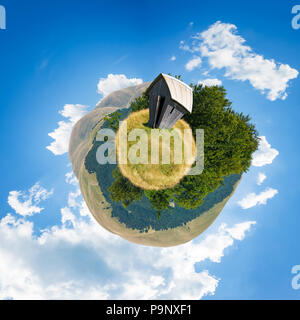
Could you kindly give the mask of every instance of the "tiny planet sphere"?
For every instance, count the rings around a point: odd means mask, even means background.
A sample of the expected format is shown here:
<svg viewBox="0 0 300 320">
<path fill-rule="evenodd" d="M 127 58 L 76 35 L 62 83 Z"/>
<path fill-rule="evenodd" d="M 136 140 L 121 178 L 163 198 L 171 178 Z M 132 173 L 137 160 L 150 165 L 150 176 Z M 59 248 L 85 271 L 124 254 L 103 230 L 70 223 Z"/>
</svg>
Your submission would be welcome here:
<svg viewBox="0 0 300 320">
<path fill-rule="evenodd" d="M 98 132 L 105 124 L 104 116 L 118 110 L 122 115 L 123 119 L 129 117 L 131 110 L 131 103 L 149 87 L 150 82 L 116 91 L 101 100 L 94 110 L 90 112 L 77 122 L 72 131 L 69 148 L 69 155 L 75 175 L 78 178 L 82 195 L 90 211 L 98 223 L 107 230 L 127 240 L 137 244 L 160 247 L 168 247 L 183 244 L 193 239 L 205 231 L 216 219 L 234 192 L 241 179 L 241 174 L 233 174 L 224 178 L 223 184 L 206 196 L 203 202 L 198 208 L 187 210 L 170 202 L 169 210 L 164 211 L 158 220 L 157 214 L 145 196 L 126 207 L 119 202 L 112 201 L 109 189 L 114 181 L 113 171 L 118 165 L 108 163 L 100 166 L 96 159 L 96 153 L 100 143 L 95 138 Z"/>
</svg>

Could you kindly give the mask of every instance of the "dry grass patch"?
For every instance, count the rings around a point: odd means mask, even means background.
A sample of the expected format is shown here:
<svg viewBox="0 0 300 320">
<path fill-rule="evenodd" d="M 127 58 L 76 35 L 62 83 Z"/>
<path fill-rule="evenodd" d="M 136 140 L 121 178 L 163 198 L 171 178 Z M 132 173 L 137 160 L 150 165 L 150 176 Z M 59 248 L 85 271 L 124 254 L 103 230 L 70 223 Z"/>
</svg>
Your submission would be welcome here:
<svg viewBox="0 0 300 320">
<path fill-rule="evenodd" d="M 131 113 L 128 118 L 123 121 L 116 136 L 116 144 L 118 163 L 121 173 L 135 185 L 143 189 L 150 190 L 158 190 L 172 187 L 178 183 L 188 172 L 195 160 L 196 152 L 196 144 L 190 126 L 183 120 L 179 120 L 170 130 L 166 129 L 152 129 L 147 126 L 149 119 L 149 110 L 147 109 Z M 145 131 L 143 137 L 136 131 L 131 131 L 135 129 L 141 129 Z M 184 144 L 184 137 L 188 143 Z"/>
</svg>

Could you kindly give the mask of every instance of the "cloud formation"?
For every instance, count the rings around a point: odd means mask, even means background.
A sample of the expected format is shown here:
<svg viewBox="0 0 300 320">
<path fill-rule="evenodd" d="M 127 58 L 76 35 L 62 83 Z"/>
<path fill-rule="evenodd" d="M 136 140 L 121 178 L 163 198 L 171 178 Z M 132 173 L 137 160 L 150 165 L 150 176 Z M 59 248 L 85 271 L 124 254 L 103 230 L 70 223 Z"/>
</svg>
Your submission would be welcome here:
<svg viewBox="0 0 300 320">
<path fill-rule="evenodd" d="M 81 119 L 88 111 L 89 106 L 78 104 L 66 104 L 63 109 L 59 111 L 59 114 L 68 120 L 64 121 L 58 121 L 58 127 L 53 131 L 48 134 L 53 140 L 50 145 L 46 147 L 49 150 L 55 155 L 61 155 L 67 153 L 69 145 L 69 141 L 73 126 L 75 125 L 77 121 Z M 98 92 L 105 96 L 114 91 L 127 87 L 137 85 L 142 83 L 144 80 L 135 78 L 128 79 L 125 75 L 121 74 L 109 74 L 107 78 L 100 78 L 98 85 Z"/>
<path fill-rule="evenodd" d="M 31 216 L 37 213 L 40 213 L 44 208 L 38 206 L 39 203 L 49 198 L 53 193 L 53 189 L 48 191 L 44 188 L 37 182 L 27 192 L 19 191 L 10 191 L 8 198 L 8 203 L 12 209 L 14 209 L 17 214 L 24 216 Z"/>
<path fill-rule="evenodd" d="M 209 86 L 207 87 L 214 86 L 220 86 L 222 85 L 222 81 L 218 79 L 214 78 L 210 78 L 203 80 L 199 80 L 198 82 L 199 86 L 201 84 L 204 86 Z"/>
<path fill-rule="evenodd" d="M 97 86 L 98 93 L 102 94 L 104 98 L 105 97 L 112 92 L 124 88 L 141 84 L 143 83 L 143 80 L 139 78 L 127 78 L 126 75 L 122 74 L 107 74 L 109 75 L 105 78 L 100 78 L 100 79 Z"/>
<path fill-rule="evenodd" d="M 232 245 L 235 240 L 242 240 L 254 221 L 235 225 L 231 229 L 223 224 L 215 235 L 210 235 L 198 244 L 192 242 L 182 246 L 165 249 L 144 247 L 131 244 L 109 233 L 103 229 L 93 220 L 86 221 L 76 218 L 69 208 L 62 208 L 62 227 L 56 226 L 42 232 L 38 239 L 33 236 L 33 223 L 7 215 L 0 223 L 0 240 L 3 245 L 0 249 L 1 260 L 0 273 L 0 298 L 11 297 L 15 299 L 141 299 L 199 299 L 208 294 L 214 294 L 219 281 L 206 270 L 196 273 L 194 269 L 194 263 L 208 259 L 214 262 L 219 262 L 224 254 L 224 250 Z M 67 221 L 71 222 L 72 226 L 68 225 Z M 109 271 L 110 278 L 106 279 Z"/>
<path fill-rule="evenodd" d="M 276 63 L 273 59 L 266 59 L 261 55 L 254 52 L 250 46 L 245 45 L 246 40 L 237 34 L 237 28 L 235 25 L 218 21 L 202 33 L 197 33 L 193 38 L 192 45 L 186 45 L 183 41 L 179 44 L 181 49 L 197 54 L 208 59 L 208 63 L 212 69 L 225 69 L 224 76 L 234 80 L 249 81 L 252 86 L 263 94 L 267 94 L 267 99 L 273 101 L 277 99 L 286 99 L 287 95 L 286 91 L 290 80 L 297 78 L 298 74 L 297 70 L 292 68 L 287 64 Z"/>
<path fill-rule="evenodd" d="M 273 198 L 277 193 L 278 195 L 278 190 L 271 188 L 266 188 L 265 190 L 258 194 L 252 193 L 249 194 L 244 198 L 240 201 L 237 203 L 244 209 L 248 209 L 258 205 L 266 205 L 266 204 L 268 200 Z"/>
<path fill-rule="evenodd" d="M 186 70 L 191 71 L 193 70 L 200 65 L 202 61 L 200 57 L 193 57 L 192 59 L 187 62 L 185 66 Z"/>
<path fill-rule="evenodd" d="M 77 185 L 69 195 L 68 205 L 61 209 L 61 224 L 40 231 L 39 236 L 34 235 L 34 223 L 23 218 L 19 219 L 8 214 L 0 222 L 0 255 L 1 259 L 0 270 L 0 299 L 10 298 L 17 299 L 199 299 L 206 295 L 214 294 L 220 280 L 205 270 L 195 272 L 195 263 L 207 260 L 219 263 L 224 255 L 225 249 L 231 247 L 235 241 L 241 241 L 256 222 L 248 221 L 229 226 L 222 224 L 215 233 L 211 233 L 199 239 L 180 246 L 169 248 L 158 248 L 141 246 L 130 243 L 106 231 L 97 224 L 90 214 L 84 215 L 80 212 L 85 205 Z M 70 174 L 67 178 L 72 181 Z"/>
<path fill-rule="evenodd" d="M 259 139 L 260 137 L 259 145 L 257 151 L 254 152 L 252 156 L 252 165 L 257 167 L 261 167 L 272 163 L 274 159 L 278 156 L 279 152 L 279 151 L 274 148 L 272 148 L 270 144 L 268 142 L 265 136 L 260 136 Z"/>
<path fill-rule="evenodd" d="M 261 185 L 265 180 L 267 177 L 264 173 L 260 172 L 259 173 L 257 179 L 257 185 Z"/>
<path fill-rule="evenodd" d="M 74 171 L 71 171 L 65 174 L 65 182 L 72 185 L 76 186 L 78 185 L 78 181 L 73 172 Z"/>
<path fill-rule="evenodd" d="M 86 106 L 78 104 L 66 104 L 63 109 L 59 111 L 60 115 L 67 119 L 67 121 L 58 121 L 58 128 L 48 134 L 53 140 L 50 145 L 46 147 L 49 150 L 55 155 L 61 155 L 68 152 L 69 141 L 73 126 L 75 125 L 77 121 L 83 117 L 88 111 L 89 106 Z"/>
</svg>

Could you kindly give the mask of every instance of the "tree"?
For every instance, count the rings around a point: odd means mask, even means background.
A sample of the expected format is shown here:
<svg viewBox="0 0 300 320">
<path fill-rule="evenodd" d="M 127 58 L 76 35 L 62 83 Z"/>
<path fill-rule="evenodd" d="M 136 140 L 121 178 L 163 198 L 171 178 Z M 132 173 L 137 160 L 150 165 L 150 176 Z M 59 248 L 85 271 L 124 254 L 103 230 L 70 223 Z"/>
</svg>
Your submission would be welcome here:
<svg viewBox="0 0 300 320">
<path fill-rule="evenodd" d="M 143 193 L 149 199 L 152 207 L 156 209 L 158 213 L 169 208 L 170 201 L 174 201 L 176 205 L 188 209 L 196 208 L 201 205 L 205 197 L 221 185 L 225 177 L 234 174 L 241 174 L 250 168 L 252 157 L 252 153 L 258 148 L 258 134 L 254 125 L 250 123 L 250 116 L 235 112 L 231 107 L 231 103 L 226 97 L 226 90 L 222 87 L 215 86 L 209 87 L 198 85 L 191 85 L 193 89 L 193 113 L 184 115 L 184 120 L 188 122 L 192 129 L 195 137 L 196 135 L 196 129 L 204 129 L 204 169 L 201 175 L 187 175 L 175 186 L 171 188 L 163 190 L 143 190 L 133 186 L 129 180 L 122 176 L 120 172 L 116 175 L 116 181 L 111 187 L 112 198 L 116 201 L 121 201 L 125 205 L 142 198 Z M 148 108 L 148 97 L 144 94 L 132 102 L 132 112 Z"/>
<path fill-rule="evenodd" d="M 138 97 L 131 103 L 132 112 L 134 112 L 149 108 L 148 102 L 148 98 L 144 91 L 144 93 L 140 96 Z"/>
<path fill-rule="evenodd" d="M 134 185 L 127 179 L 122 175 L 118 167 L 116 167 L 113 172 L 114 181 L 113 183 L 109 188 L 110 195 L 112 200 L 117 202 L 121 202 L 125 206 L 123 207 L 128 207 L 132 202 L 137 201 L 142 199 L 143 195 L 143 190 L 139 188 Z"/>
<path fill-rule="evenodd" d="M 114 130 L 117 131 L 119 127 L 119 122 L 121 118 L 122 113 L 120 111 L 116 111 L 112 113 L 104 116 L 103 119 L 106 121 L 108 121 L 109 127 Z"/>
</svg>

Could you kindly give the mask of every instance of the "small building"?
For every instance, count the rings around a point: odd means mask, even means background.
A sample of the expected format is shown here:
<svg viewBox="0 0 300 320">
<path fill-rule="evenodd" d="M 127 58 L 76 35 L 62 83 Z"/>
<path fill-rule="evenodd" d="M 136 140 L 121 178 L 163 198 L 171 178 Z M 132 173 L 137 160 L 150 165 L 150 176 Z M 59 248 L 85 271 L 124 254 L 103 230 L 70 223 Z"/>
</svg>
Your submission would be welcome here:
<svg viewBox="0 0 300 320">
<path fill-rule="evenodd" d="M 171 76 L 161 73 L 157 77 L 150 85 L 146 91 L 149 98 L 149 125 L 153 128 L 172 128 L 176 122 L 184 116 L 187 112 L 192 113 L 193 97 L 193 93 L 192 88 L 187 85 L 183 82 Z"/>
</svg>

